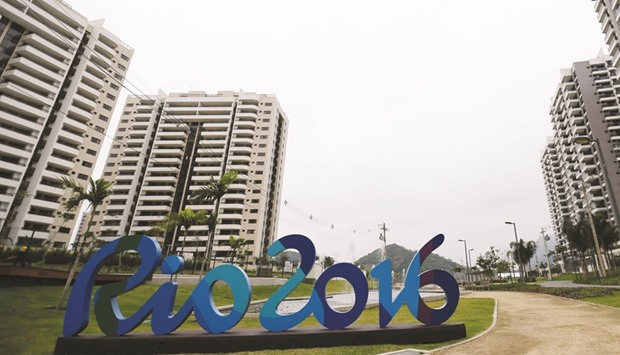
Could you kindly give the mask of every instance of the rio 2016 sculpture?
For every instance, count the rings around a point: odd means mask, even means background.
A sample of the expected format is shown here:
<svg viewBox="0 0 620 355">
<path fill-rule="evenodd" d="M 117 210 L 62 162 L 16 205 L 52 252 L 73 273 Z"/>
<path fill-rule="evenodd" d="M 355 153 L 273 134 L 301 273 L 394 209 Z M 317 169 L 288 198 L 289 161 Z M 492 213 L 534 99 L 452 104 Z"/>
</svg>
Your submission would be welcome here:
<svg viewBox="0 0 620 355">
<path fill-rule="evenodd" d="M 116 297 L 137 288 L 155 271 L 161 261 L 161 248 L 153 238 L 142 236 L 120 238 L 106 245 L 91 257 L 78 276 L 68 300 L 63 329 L 63 336 L 75 336 L 85 329 L 89 321 L 89 309 L 95 278 L 107 258 L 122 251 L 135 250 L 140 254 L 142 261 L 138 271 L 126 280 L 102 286 L 97 291 L 94 298 L 95 315 L 99 326 L 106 335 L 113 336 L 123 335 L 138 327 L 150 314 L 152 331 L 159 336 L 176 331 L 193 312 L 199 325 L 209 333 L 222 333 L 234 327 L 245 315 L 251 300 L 251 287 L 247 275 L 241 268 L 231 265 L 221 265 L 211 270 L 198 284 L 187 300 L 175 314 L 173 308 L 178 286 L 175 282 L 166 282 L 149 298 L 141 308 L 129 317 L 125 317 L 119 307 Z M 306 236 L 294 234 L 283 237 L 269 247 L 268 254 L 274 256 L 287 249 L 297 250 L 301 256 L 301 265 L 291 278 L 274 293 L 262 307 L 259 316 L 262 326 L 269 331 L 284 331 L 297 325 L 313 313 L 320 324 L 329 329 L 342 329 L 353 323 L 360 315 L 366 304 L 368 296 L 368 283 L 362 271 L 351 263 L 338 263 L 325 270 L 316 281 L 310 298 L 305 306 L 295 314 L 285 315 L 277 313 L 277 306 L 302 282 L 313 266 L 316 253 L 313 243 Z M 437 325 L 446 321 L 455 311 L 459 298 L 458 283 L 449 273 L 441 270 L 431 270 L 420 273 L 421 266 L 426 258 L 444 242 L 444 236 L 439 234 L 426 243 L 414 257 L 408 268 L 403 288 L 396 298 L 392 300 L 392 284 L 391 261 L 386 259 L 371 271 L 371 276 L 379 280 L 379 327 L 386 327 L 405 302 L 412 315 L 426 325 Z M 346 312 L 334 311 L 326 302 L 326 286 L 329 280 L 337 277 L 345 279 L 352 285 L 355 296 L 355 305 Z M 218 281 L 225 282 L 230 288 L 234 297 L 233 309 L 226 315 L 219 312 L 212 298 L 213 285 Z M 434 309 L 427 306 L 420 297 L 419 288 L 429 284 L 439 285 L 444 291 L 447 300 L 442 308 Z M 162 273 L 172 275 L 183 270 L 183 259 L 177 256 L 168 256 L 161 264 Z"/>
</svg>

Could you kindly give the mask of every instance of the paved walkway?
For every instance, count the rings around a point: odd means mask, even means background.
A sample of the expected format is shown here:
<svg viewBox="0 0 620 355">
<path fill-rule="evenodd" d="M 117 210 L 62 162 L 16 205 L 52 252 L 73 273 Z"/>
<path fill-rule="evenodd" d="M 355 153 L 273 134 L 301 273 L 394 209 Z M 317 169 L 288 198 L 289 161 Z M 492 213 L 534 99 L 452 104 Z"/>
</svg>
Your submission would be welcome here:
<svg viewBox="0 0 620 355">
<path fill-rule="evenodd" d="M 494 297 L 498 302 L 498 322 L 494 329 L 480 338 L 442 351 L 434 352 L 434 354 L 581 354 L 620 354 L 620 309 L 593 305 L 589 303 L 540 294 L 529 293 L 476 291 L 463 297 Z"/>
<path fill-rule="evenodd" d="M 616 285 L 596 285 L 582 284 L 574 283 L 571 281 L 547 281 L 542 283 L 541 284 L 542 287 L 566 287 L 570 288 L 581 287 L 600 287 L 607 288 L 620 289 L 620 286 Z"/>
</svg>

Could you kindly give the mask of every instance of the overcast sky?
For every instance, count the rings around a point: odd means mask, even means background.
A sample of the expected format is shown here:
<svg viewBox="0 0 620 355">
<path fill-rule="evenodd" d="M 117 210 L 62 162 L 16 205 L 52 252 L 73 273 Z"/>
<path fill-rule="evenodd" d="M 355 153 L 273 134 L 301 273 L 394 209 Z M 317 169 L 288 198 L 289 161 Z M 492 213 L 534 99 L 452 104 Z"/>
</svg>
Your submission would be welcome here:
<svg viewBox="0 0 620 355">
<path fill-rule="evenodd" d="M 290 123 L 284 178 L 283 201 L 278 234 L 300 233 L 310 236 L 320 253 L 347 262 L 380 246 L 378 224 L 387 223 L 387 241 L 416 250 L 437 233 L 445 233 L 446 241 L 436 252 L 463 264 L 465 247 L 457 239 L 466 239 L 473 258 L 494 246 L 506 251 L 515 234 L 505 221 L 516 221 L 520 239 L 539 240 L 541 227 L 549 228 L 551 223 L 539 160 L 548 136 L 552 134 L 548 108 L 561 69 L 596 56 L 605 43 L 591 0 L 313 1 L 172 1 L 68 0 L 75 10 L 92 20 L 105 17 L 105 26 L 135 50 L 126 85 L 136 92 L 132 85 L 147 93 L 165 92 L 239 90 L 277 95 Z"/>
</svg>

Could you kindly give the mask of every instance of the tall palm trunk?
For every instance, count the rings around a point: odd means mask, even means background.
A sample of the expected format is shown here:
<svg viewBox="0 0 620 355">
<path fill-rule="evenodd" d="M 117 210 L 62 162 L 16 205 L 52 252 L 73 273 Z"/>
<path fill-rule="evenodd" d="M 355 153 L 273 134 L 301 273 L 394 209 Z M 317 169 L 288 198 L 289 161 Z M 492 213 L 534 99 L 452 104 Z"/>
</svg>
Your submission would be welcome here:
<svg viewBox="0 0 620 355">
<path fill-rule="evenodd" d="M 56 310 L 61 310 L 65 300 L 67 292 L 71 284 L 77 269 L 79 265 L 80 260 L 83 253 L 83 247 L 84 241 L 80 242 L 80 235 L 78 234 L 76 243 L 77 247 L 77 254 L 73 264 L 71 268 L 69 276 L 66 282 L 61 295 L 59 302 L 56 307 Z M 84 234 L 85 238 L 89 235 L 92 221 L 93 221 L 97 207 L 97 205 L 93 205 L 92 212 L 90 216 L 86 231 Z"/>
<path fill-rule="evenodd" d="M 202 278 L 205 272 L 205 262 L 206 264 L 206 271 L 208 272 L 211 268 L 210 264 L 211 262 L 211 256 L 213 248 L 213 245 L 215 237 L 215 232 L 216 226 L 212 227 L 214 228 L 210 228 L 208 242 L 205 257 L 202 263 L 199 279 L 203 279 Z M 214 209 L 212 213 L 219 215 L 219 210 L 221 197 L 218 197 L 215 201 Z M 214 262 L 215 264 L 215 259 Z"/>
</svg>

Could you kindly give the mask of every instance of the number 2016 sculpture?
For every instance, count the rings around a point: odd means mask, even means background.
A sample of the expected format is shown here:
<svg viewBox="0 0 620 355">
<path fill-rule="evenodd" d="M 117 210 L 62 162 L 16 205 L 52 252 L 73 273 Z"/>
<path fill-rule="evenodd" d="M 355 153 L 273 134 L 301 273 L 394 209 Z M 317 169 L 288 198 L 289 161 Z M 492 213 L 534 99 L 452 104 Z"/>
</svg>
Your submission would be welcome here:
<svg viewBox="0 0 620 355">
<path fill-rule="evenodd" d="M 99 326 L 106 335 L 113 336 L 123 335 L 138 327 L 150 314 L 152 332 L 157 335 L 169 334 L 182 325 L 192 312 L 201 327 L 209 333 L 222 333 L 234 327 L 245 315 L 251 300 L 251 287 L 247 275 L 241 268 L 231 265 L 222 265 L 213 269 L 200 281 L 187 300 L 175 314 L 173 308 L 178 286 L 175 282 L 166 282 L 149 298 L 141 308 L 129 317 L 125 317 L 120 310 L 116 297 L 137 288 L 155 271 L 161 261 L 161 248 L 153 238 L 142 236 L 138 237 L 124 237 L 106 245 L 91 257 L 77 278 L 69 298 L 64 319 L 63 336 L 75 336 L 85 329 L 89 321 L 89 307 L 95 278 L 106 259 L 117 253 L 130 250 L 136 250 L 143 260 L 136 273 L 124 281 L 101 286 L 96 293 L 94 299 L 95 316 Z M 359 317 L 365 306 L 368 298 L 368 283 L 362 271 L 351 263 L 338 263 L 325 270 L 316 281 L 308 303 L 301 310 L 287 316 L 277 313 L 277 306 L 302 282 L 313 266 L 316 254 L 314 246 L 310 239 L 302 235 L 294 234 L 279 239 L 268 248 L 268 255 L 275 256 L 287 249 L 297 250 L 301 256 L 301 265 L 291 278 L 274 293 L 262 307 L 259 316 L 262 326 L 269 331 L 284 331 L 297 325 L 313 313 L 320 324 L 329 329 L 341 329 L 350 325 Z M 448 272 L 441 270 L 431 270 L 420 273 L 421 265 L 428 256 L 444 242 L 444 236 L 439 234 L 426 243 L 414 257 L 407 270 L 403 290 L 392 300 L 392 283 L 391 260 L 385 260 L 371 271 L 371 276 L 378 279 L 379 297 L 379 327 L 386 327 L 405 302 L 412 315 L 426 325 L 436 325 L 445 322 L 455 311 L 459 298 L 458 284 Z M 355 296 L 355 302 L 352 308 L 346 312 L 334 311 L 326 302 L 326 284 L 335 277 L 346 279 L 352 286 Z M 213 300 L 212 289 L 216 281 L 222 281 L 229 285 L 234 297 L 234 304 L 229 314 L 220 313 Z M 420 297 L 419 288 L 429 284 L 439 285 L 444 291 L 447 300 L 442 308 L 434 309 L 427 306 Z M 171 275 L 180 272 L 184 267 L 182 258 L 169 255 L 161 264 L 162 273 Z"/>
</svg>

